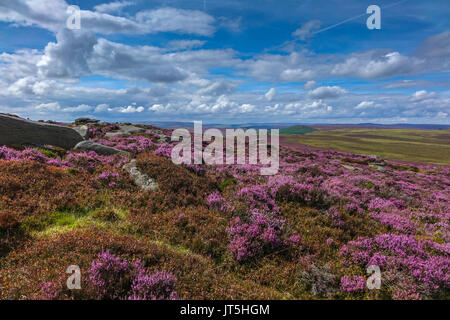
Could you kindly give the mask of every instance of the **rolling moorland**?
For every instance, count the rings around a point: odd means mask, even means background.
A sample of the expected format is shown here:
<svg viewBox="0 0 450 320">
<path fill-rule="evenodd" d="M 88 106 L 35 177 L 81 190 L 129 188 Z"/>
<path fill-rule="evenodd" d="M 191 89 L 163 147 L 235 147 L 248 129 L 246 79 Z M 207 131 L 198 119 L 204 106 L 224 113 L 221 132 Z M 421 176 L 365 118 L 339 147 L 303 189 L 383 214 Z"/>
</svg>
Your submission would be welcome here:
<svg viewBox="0 0 450 320">
<path fill-rule="evenodd" d="M 66 150 L 49 146 L 44 148 L 0 147 L 0 299 L 419 299 L 448 299 L 450 286 L 450 230 L 449 226 L 450 198 L 450 174 L 447 131 L 420 131 L 421 135 L 405 130 L 383 131 L 360 129 L 338 131 L 339 135 L 324 131 L 317 131 L 304 135 L 283 136 L 280 152 L 280 170 L 276 176 L 262 177 L 257 165 L 176 165 L 169 159 L 174 143 L 162 141 L 161 136 L 170 136 L 170 130 L 141 125 L 145 132 L 125 136 L 108 134 L 118 130 L 117 124 L 100 123 L 89 125 L 89 140 L 128 152 L 109 156 L 77 150 Z M 123 166 L 134 157 L 138 169 L 156 181 L 155 190 L 145 190 L 137 186 Z M 68 290 L 66 268 L 71 265 L 79 265 L 82 273 L 82 290 Z M 369 290 L 366 285 L 368 265 L 380 266 L 382 279 L 381 290 Z M 327 148 L 347 149 L 356 152 L 338 151 Z"/>
<path fill-rule="evenodd" d="M 428 130 L 406 129 L 383 129 L 363 128 L 346 127 L 342 128 L 321 128 L 321 130 L 317 130 L 301 132 L 293 132 L 294 136 L 289 130 L 283 129 L 280 130 L 280 134 L 285 134 L 283 141 L 287 144 L 291 144 L 295 145 L 299 143 L 322 148 L 329 148 L 363 154 L 375 155 L 379 157 L 384 158 L 423 163 L 433 163 L 437 164 L 450 165 L 450 130 Z"/>
</svg>

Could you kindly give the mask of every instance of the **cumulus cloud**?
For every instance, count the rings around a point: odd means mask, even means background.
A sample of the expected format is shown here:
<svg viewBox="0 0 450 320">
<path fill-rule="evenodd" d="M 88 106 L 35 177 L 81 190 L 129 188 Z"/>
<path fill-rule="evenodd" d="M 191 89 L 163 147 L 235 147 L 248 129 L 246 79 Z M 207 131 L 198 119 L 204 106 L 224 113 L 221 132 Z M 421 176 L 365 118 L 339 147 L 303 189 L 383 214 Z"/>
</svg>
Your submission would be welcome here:
<svg viewBox="0 0 450 320">
<path fill-rule="evenodd" d="M 81 33 L 71 31 L 67 29 L 63 29 L 56 36 L 57 40 L 56 44 L 52 42 L 47 45 L 44 51 L 44 54 L 41 59 L 36 65 L 39 69 L 39 73 L 45 77 L 56 78 L 74 78 L 90 74 L 91 72 L 88 63 L 94 52 L 94 45 L 97 44 L 97 40 L 94 34 L 81 32 Z"/>
<path fill-rule="evenodd" d="M 212 35 L 215 31 L 215 27 L 213 26 L 215 19 L 211 16 L 201 11 L 193 10 L 188 10 L 173 8 L 159 8 L 161 9 L 142 11 L 136 15 L 136 21 L 140 24 L 147 26 L 149 32 L 172 32 L 188 34 L 196 34 L 206 36 Z"/>
<path fill-rule="evenodd" d="M 96 5 L 94 8 L 95 11 L 105 13 L 112 13 L 119 12 L 124 8 L 128 6 L 134 5 L 135 3 L 131 1 L 114 1 L 114 2 L 99 4 L 101 5 Z"/>
<path fill-rule="evenodd" d="M 312 20 L 303 24 L 299 29 L 295 30 L 292 34 L 294 37 L 298 38 L 303 41 L 313 36 L 314 32 L 315 31 L 319 29 L 321 25 L 322 24 L 320 20 Z"/>
<path fill-rule="evenodd" d="M 359 103 L 355 108 L 356 109 L 365 109 L 373 106 L 374 104 L 374 102 L 372 101 L 363 101 Z"/>
<path fill-rule="evenodd" d="M 304 86 L 305 91 L 306 90 L 310 90 L 316 87 L 317 85 L 316 81 L 312 80 L 308 81 L 307 81 Z"/>
<path fill-rule="evenodd" d="M 48 103 L 43 103 L 35 106 L 35 109 L 43 113 L 59 111 L 61 108 L 58 102 L 52 102 Z"/>
<path fill-rule="evenodd" d="M 195 34 L 205 36 L 211 36 L 215 31 L 215 19 L 211 16 L 201 11 L 172 8 L 168 7 L 141 11 L 134 17 L 125 17 L 112 15 L 104 12 L 112 12 L 128 2 L 114 2 L 112 3 L 98 6 L 97 11 L 83 10 L 80 11 L 82 30 L 105 34 L 121 33 L 128 34 L 148 34 L 162 32 L 172 32 L 182 34 Z M 0 21 L 10 22 L 20 25 L 29 26 L 31 25 L 47 29 L 56 33 L 65 28 L 67 19 L 71 13 L 68 9 L 69 5 L 63 0 L 49 0 L 45 1 L 33 0 L 17 0 L 15 1 L 4 1 L 0 2 Z"/>
<path fill-rule="evenodd" d="M 415 102 L 422 101 L 435 98 L 437 96 L 435 92 L 428 92 L 425 90 L 419 90 L 421 91 L 416 91 L 411 97 L 411 101 Z"/>
<path fill-rule="evenodd" d="M 338 86 L 323 86 L 315 89 L 309 92 L 308 95 L 310 98 L 317 99 L 325 99 L 336 98 L 342 95 L 347 93 L 348 92 L 344 89 Z"/>
<path fill-rule="evenodd" d="M 237 86 L 229 81 L 217 81 L 206 87 L 198 90 L 196 94 L 202 95 L 219 96 L 225 94 L 229 94 L 235 91 Z"/>
<path fill-rule="evenodd" d="M 399 75 L 407 75 L 415 72 L 424 65 L 424 61 L 414 57 L 410 57 L 402 55 L 398 52 L 390 52 L 384 53 L 380 51 L 374 50 L 372 51 L 362 52 L 353 54 L 344 61 L 344 62 L 336 64 L 332 69 L 331 74 L 341 76 L 348 76 L 366 79 L 373 79 L 393 77 Z"/>
<path fill-rule="evenodd" d="M 244 113 L 253 112 L 255 109 L 256 108 L 255 105 L 249 104 L 242 104 L 239 108 L 240 112 Z"/>
<path fill-rule="evenodd" d="M 144 107 L 142 106 L 137 107 L 130 105 L 129 106 L 120 108 L 119 111 L 122 113 L 139 113 L 144 111 Z"/>
<path fill-rule="evenodd" d="M 169 42 L 168 41 L 167 48 L 170 50 L 189 50 L 195 48 L 202 47 L 206 42 L 207 41 L 197 40 L 173 40 Z"/>
</svg>

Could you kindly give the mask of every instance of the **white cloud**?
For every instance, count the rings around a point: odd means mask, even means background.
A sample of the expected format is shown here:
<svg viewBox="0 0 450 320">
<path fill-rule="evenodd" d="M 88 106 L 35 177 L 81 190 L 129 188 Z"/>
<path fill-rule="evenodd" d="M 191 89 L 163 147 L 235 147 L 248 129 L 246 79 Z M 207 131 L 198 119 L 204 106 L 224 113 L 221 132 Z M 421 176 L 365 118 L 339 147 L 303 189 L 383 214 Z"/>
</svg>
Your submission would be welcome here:
<svg viewBox="0 0 450 320">
<path fill-rule="evenodd" d="M 219 82 L 215 82 L 208 86 L 197 91 L 197 94 L 202 95 L 208 95 L 217 96 L 225 94 L 229 94 L 235 91 L 236 89 L 236 85 L 229 81 L 217 81 Z"/>
<path fill-rule="evenodd" d="M 374 103 L 373 101 L 363 101 L 359 103 L 355 108 L 356 109 L 363 109 L 371 107 L 375 104 Z"/>
<path fill-rule="evenodd" d="M 85 104 L 82 104 L 75 107 L 71 107 L 65 108 L 61 111 L 65 112 L 83 112 L 92 111 L 94 108 L 90 106 Z"/>
<path fill-rule="evenodd" d="M 384 53 L 377 51 L 367 51 L 369 52 L 356 53 L 349 56 L 343 63 L 339 63 L 334 66 L 330 74 L 341 76 L 348 76 L 366 79 L 372 79 L 393 77 L 399 75 L 406 75 L 416 72 L 419 68 L 423 67 L 424 61 L 413 57 L 404 56 L 397 52 L 392 52 Z"/>
<path fill-rule="evenodd" d="M 207 41 L 195 40 L 173 40 L 169 42 L 168 41 L 167 48 L 170 50 L 189 50 L 195 48 L 202 47 L 206 42 Z"/>
<path fill-rule="evenodd" d="M 321 25 L 322 24 L 320 20 L 312 20 L 303 24 L 299 29 L 295 30 L 292 34 L 293 36 L 298 38 L 303 41 L 313 36 L 314 32 L 315 31 L 319 29 Z"/>
<path fill-rule="evenodd" d="M 145 25 L 149 32 L 153 33 L 158 32 L 174 32 L 184 34 L 196 34 L 206 36 L 211 36 L 215 31 L 215 27 L 213 26 L 215 19 L 211 16 L 201 11 L 193 10 L 187 10 L 172 8 L 159 8 L 161 9 L 142 11 L 136 14 L 136 20 L 140 25 Z"/>
<path fill-rule="evenodd" d="M 61 108 L 58 102 L 51 102 L 49 103 L 43 103 L 36 106 L 34 108 L 40 112 L 45 113 L 59 111 Z"/>
<path fill-rule="evenodd" d="M 304 86 L 305 91 L 306 90 L 309 90 L 315 88 L 317 85 L 316 81 L 312 80 L 308 81 L 307 81 Z"/>
<path fill-rule="evenodd" d="M 119 12 L 124 8 L 128 6 L 134 5 L 135 3 L 131 1 L 113 1 L 115 2 L 106 3 L 95 6 L 94 9 L 95 11 L 105 13 L 112 13 Z"/>
<path fill-rule="evenodd" d="M 422 101 L 435 98 L 438 95 L 434 92 L 428 92 L 425 90 L 419 90 L 421 91 L 416 91 L 411 97 L 411 101 L 415 102 Z"/>
<path fill-rule="evenodd" d="M 119 109 L 119 112 L 124 113 L 139 113 L 144 111 L 144 107 L 140 106 L 139 107 L 135 107 L 131 105 L 130 105 L 125 108 L 124 107 Z"/>
<path fill-rule="evenodd" d="M 239 108 L 240 112 L 245 113 L 253 112 L 255 109 L 256 108 L 255 105 L 249 104 L 242 104 Z"/>
<path fill-rule="evenodd" d="M 309 92 L 308 95 L 310 98 L 317 99 L 325 99 L 336 98 L 342 95 L 347 93 L 348 92 L 344 89 L 338 86 L 323 86 L 315 89 Z"/>
<path fill-rule="evenodd" d="M 160 8 L 153 10 L 139 11 L 135 17 L 129 17 L 115 16 L 104 12 L 101 9 L 113 9 L 114 6 L 118 8 L 117 1 L 115 5 L 110 4 L 100 5 L 100 11 L 80 10 L 82 30 L 105 34 L 123 33 L 128 34 L 148 34 L 162 32 L 172 32 L 182 34 L 194 34 L 206 36 L 211 36 L 215 31 L 214 23 L 215 19 L 211 16 L 201 11 L 195 10 L 188 10 L 172 8 Z M 63 0 L 48 0 L 44 1 L 36 0 L 18 0 L 14 1 L 4 1 L 0 2 L 0 21 L 10 22 L 20 25 L 28 26 L 32 25 L 47 29 L 56 33 L 60 31 L 66 27 L 66 21 L 70 14 L 67 10 L 69 5 Z"/>
<path fill-rule="evenodd" d="M 287 69 L 281 72 L 280 79 L 284 81 L 296 81 L 301 82 L 309 79 L 313 77 L 314 77 L 314 73 L 310 70 L 305 70 L 301 68 L 296 68 L 298 69 Z"/>
</svg>

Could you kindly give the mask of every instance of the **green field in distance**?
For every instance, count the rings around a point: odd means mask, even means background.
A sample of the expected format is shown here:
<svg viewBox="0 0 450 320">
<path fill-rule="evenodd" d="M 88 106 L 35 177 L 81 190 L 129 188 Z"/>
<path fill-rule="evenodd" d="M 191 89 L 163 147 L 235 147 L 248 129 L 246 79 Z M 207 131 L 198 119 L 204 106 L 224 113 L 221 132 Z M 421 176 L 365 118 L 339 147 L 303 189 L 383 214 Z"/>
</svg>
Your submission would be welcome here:
<svg viewBox="0 0 450 320">
<path fill-rule="evenodd" d="M 300 143 L 317 147 L 328 148 L 364 154 L 375 155 L 382 158 L 425 163 L 430 163 L 450 165 L 450 130 L 424 130 L 402 129 L 375 129 L 353 128 L 338 128 L 340 129 L 323 130 L 315 131 L 311 133 L 298 135 L 282 135 L 282 141 L 287 144 Z"/>
</svg>

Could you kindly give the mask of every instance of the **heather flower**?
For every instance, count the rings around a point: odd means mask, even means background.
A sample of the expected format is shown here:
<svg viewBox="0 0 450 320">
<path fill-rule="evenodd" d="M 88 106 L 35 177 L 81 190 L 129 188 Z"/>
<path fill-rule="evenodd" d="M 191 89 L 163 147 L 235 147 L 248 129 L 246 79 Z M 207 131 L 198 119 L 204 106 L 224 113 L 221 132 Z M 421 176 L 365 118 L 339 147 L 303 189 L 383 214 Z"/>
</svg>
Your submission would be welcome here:
<svg viewBox="0 0 450 320">
<path fill-rule="evenodd" d="M 130 267 L 128 261 L 122 261 L 120 258 L 113 255 L 107 249 L 107 251 L 100 253 L 95 261 L 92 261 L 90 270 L 89 271 L 89 279 L 96 293 L 96 298 L 101 299 L 119 299 L 127 295 L 130 279 Z"/>
<path fill-rule="evenodd" d="M 119 173 L 113 171 L 108 170 L 104 171 L 98 175 L 97 180 L 104 184 L 108 185 L 109 187 L 113 187 L 116 185 L 119 178 Z"/>
<path fill-rule="evenodd" d="M 97 299 L 119 299 L 142 300 L 159 300 L 168 299 L 172 300 L 178 298 L 177 294 L 175 290 L 176 284 L 176 279 L 172 274 L 164 272 L 158 272 L 151 274 L 144 267 L 141 261 L 137 260 L 132 264 L 113 255 L 108 250 L 98 255 L 97 260 L 93 261 L 89 273 L 89 279 L 95 293 Z"/>
<path fill-rule="evenodd" d="M 59 293 L 57 287 L 51 282 L 47 282 L 43 284 L 41 288 L 42 294 L 40 298 L 43 300 L 54 300 L 58 297 Z"/>
<path fill-rule="evenodd" d="M 147 270 L 143 266 L 139 260 L 134 263 L 135 275 L 131 288 L 131 294 L 129 297 L 130 300 L 172 300 L 179 299 L 175 290 L 177 280 L 172 274 L 164 272 L 157 272 L 153 274 L 149 274 Z"/>
<path fill-rule="evenodd" d="M 343 276 L 341 279 L 341 290 L 343 291 L 350 292 L 363 291 L 366 287 L 366 281 L 364 277 L 360 276 L 350 276 L 352 277 L 347 276 Z"/>
</svg>

